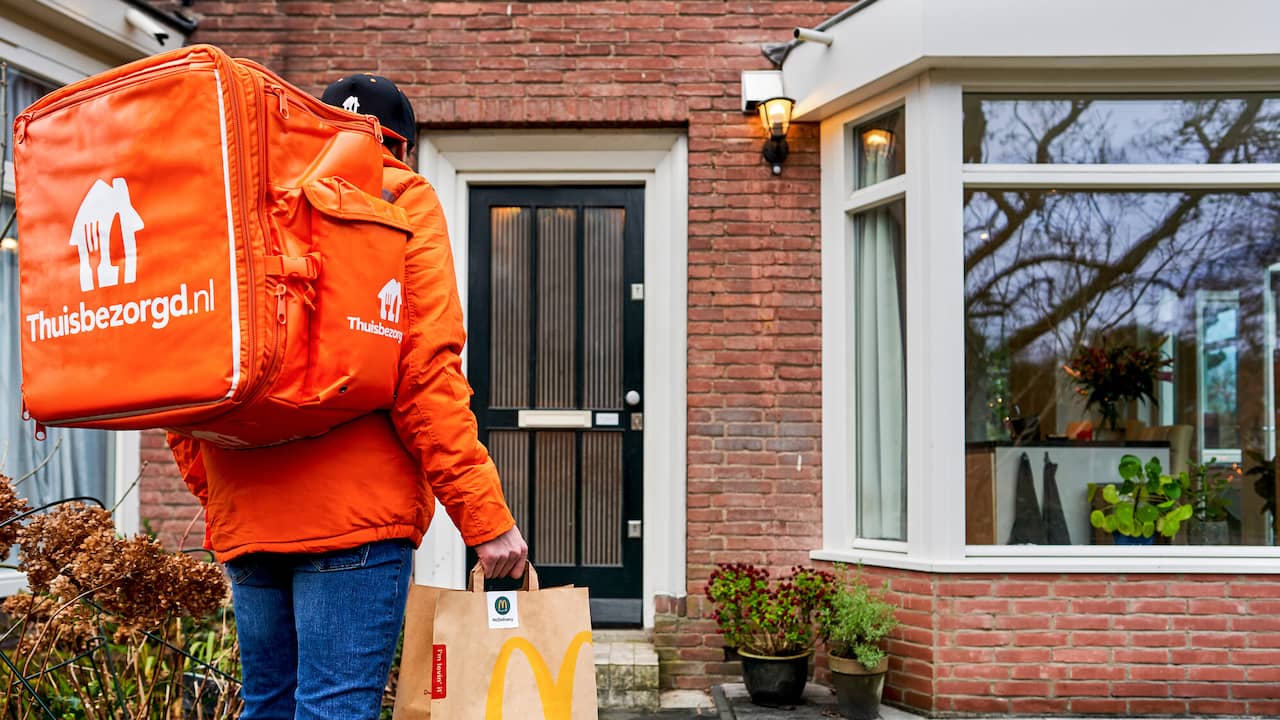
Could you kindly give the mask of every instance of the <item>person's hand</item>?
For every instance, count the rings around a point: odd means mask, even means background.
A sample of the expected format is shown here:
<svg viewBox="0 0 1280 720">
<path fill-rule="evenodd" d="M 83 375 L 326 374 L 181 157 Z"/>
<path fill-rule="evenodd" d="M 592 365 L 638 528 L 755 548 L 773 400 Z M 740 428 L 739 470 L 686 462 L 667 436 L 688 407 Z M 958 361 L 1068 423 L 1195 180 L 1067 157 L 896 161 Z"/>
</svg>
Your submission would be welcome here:
<svg viewBox="0 0 1280 720">
<path fill-rule="evenodd" d="M 528 550 L 527 545 L 518 528 L 512 527 L 509 531 L 491 540 L 475 547 L 475 551 L 483 568 L 486 580 L 504 577 L 521 578 L 524 572 Z"/>
</svg>

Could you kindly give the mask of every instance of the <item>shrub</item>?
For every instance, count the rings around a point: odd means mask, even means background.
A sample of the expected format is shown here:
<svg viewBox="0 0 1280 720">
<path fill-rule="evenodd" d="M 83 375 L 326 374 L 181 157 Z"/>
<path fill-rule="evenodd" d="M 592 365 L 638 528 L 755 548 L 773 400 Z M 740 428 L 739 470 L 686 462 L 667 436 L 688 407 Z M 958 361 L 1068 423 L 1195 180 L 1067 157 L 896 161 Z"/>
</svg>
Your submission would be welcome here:
<svg viewBox="0 0 1280 720">
<path fill-rule="evenodd" d="M 816 643 L 815 613 L 821 608 L 832 588 L 834 577 L 831 573 L 801 566 L 794 566 L 789 575 L 776 581 L 771 579 L 768 571 L 750 564 L 722 564 L 711 574 L 705 593 L 715 606 L 715 618 L 728 646 L 751 654 L 778 657 L 797 655 L 810 651 Z"/>
</svg>

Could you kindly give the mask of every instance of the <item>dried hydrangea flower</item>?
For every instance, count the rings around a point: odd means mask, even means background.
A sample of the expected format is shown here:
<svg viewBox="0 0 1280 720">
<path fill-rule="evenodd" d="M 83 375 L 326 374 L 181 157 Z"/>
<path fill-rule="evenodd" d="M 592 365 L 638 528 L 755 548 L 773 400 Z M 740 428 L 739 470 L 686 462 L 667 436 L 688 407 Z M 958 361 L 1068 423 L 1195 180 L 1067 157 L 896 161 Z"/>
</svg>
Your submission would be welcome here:
<svg viewBox="0 0 1280 720">
<path fill-rule="evenodd" d="M 31 509 L 26 499 L 18 497 L 11 478 L 0 473 L 0 525 L 0 556 L 7 556 L 13 545 L 17 542 L 20 526 L 19 522 L 9 522 L 21 514 Z"/>
</svg>

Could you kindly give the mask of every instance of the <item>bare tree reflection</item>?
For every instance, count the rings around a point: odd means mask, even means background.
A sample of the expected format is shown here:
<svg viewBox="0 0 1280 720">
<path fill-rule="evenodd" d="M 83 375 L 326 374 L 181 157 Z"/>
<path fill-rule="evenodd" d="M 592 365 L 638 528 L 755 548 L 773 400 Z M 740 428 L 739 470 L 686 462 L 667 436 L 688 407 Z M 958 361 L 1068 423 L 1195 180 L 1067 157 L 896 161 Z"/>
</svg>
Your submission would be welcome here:
<svg viewBox="0 0 1280 720">
<path fill-rule="evenodd" d="M 1280 196 L 1274 193 L 1237 193 L 1202 190 L 1163 192 L 1109 191 L 1081 192 L 1048 190 L 1020 191 L 966 190 L 965 203 L 966 350 L 970 439 L 986 439 L 1002 414 L 1039 414 L 1051 405 L 1059 366 L 1075 347 L 1104 333 L 1130 334 L 1137 341 L 1168 334 L 1195 344 L 1194 293 L 1202 289 L 1240 290 L 1240 354 L 1260 361 L 1264 336 L 1261 287 L 1263 269 L 1280 258 Z M 1146 133 L 1115 132 L 1117 110 L 1080 97 L 1049 101 L 987 103 L 966 99 L 965 161 L 1068 162 L 1117 163 L 1151 161 L 1153 157 L 1207 163 L 1275 161 L 1280 147 L 1280 101 L 1250 96 L 1162 103 L 1167 115 L 1148 119 Z M 1134 126 L 1133 118 L 1120 118 L 1119 126 Z M 1008 382 L 1016 366 L 1020 381 Z"/>
</svg>

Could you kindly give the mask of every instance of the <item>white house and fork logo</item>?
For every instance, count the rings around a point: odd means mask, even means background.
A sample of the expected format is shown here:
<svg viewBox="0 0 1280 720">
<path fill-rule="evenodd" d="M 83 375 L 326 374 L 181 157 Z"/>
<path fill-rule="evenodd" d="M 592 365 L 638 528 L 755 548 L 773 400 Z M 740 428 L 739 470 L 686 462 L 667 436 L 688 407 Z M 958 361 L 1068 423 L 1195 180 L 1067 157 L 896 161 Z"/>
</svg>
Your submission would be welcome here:
<svg viewBox="0 0 1280 720">
<path fill-rule="evenodd" d="M 101 179 L 95 181 L 79 207 L 71 229 L 70 244 L 78 249 L 80 268 L 79 274 L 81 291 L 87 292 L 94 289 L 94 274 L 89 255 L 94 252 L 100 253 L 97 268 L 97 288 L 110 287 L 119 284 L 120 269 L 112 261 L 110 245 L 111 231 L 115 218 L 119 216 L 124 255 L 124 284 L 136 282 L 137 251 L 135 234 L 144 227 L 143 219 L 132 205 L 126 180 L 117 176 L 109 186 Z"/>
</svg>

